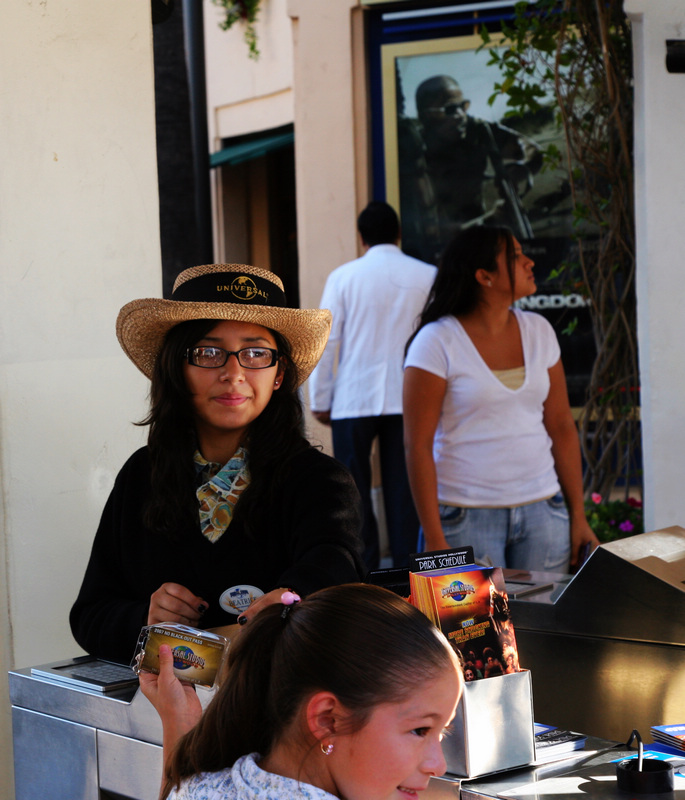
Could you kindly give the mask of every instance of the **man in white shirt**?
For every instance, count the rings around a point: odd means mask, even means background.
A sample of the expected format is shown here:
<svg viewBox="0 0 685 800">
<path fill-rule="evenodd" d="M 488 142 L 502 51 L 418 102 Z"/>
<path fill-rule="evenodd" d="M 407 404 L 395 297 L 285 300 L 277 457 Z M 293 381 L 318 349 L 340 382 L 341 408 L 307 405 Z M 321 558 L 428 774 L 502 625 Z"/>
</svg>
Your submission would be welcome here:
<svg viewBox="0 0 685 800">
<path fill-rule="evenodd" d="M 333 316 L 332 329 L 325 352 L 309 380 L 311 411 L 320 422 L 332 425 L 334 455 L 352 471 L 362 497 L 364 516 L 365 561 L 369 569 L 377 569 L 380 561 L 378 530 L 371 500 L 371 450 L 374 439 L 378 437 L 384 505 L 390 547 L 395 567 L 407 566 L 409 553 L 416 552 L 418 521 L 412 500 L 405 466 L 402 427 L 402 390 L 404 347 L 415 326 L 435 278 L 436 268 L 404 254 L 397 245 L 400 233 L 397 213 L 385 202 L 372 202 L 359 214 L 358 228 L 366 252 L 362 257 L 338 267 L 329 276 L 322 296 L 321 307 L 331 309 Z"/>
</svg>

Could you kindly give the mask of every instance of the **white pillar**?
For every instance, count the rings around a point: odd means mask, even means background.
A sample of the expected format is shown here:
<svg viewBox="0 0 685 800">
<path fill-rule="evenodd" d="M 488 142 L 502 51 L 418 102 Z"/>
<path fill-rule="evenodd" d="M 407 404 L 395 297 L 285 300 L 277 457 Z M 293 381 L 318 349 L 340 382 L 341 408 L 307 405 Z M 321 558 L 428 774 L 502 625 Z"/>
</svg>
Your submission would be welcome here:
<svg viewBox="0 0 685 800">
<path fill-rule="evenodd" d="M 685 39 L 685 4 L 680 0 L 624 0 L 624 8 L 632 23 L 634 46 L 635 106 L 635 145 L 638 339 L 640 366 L 646 531 L 672 525 L 685 525 L 685 350 L 685 280 L 683 276 L 685 253 L 685 158 L 682 150 L 685 139 L 685 74 L 668 74 L 665 65 L 666 39 Z"/>
<path fill-rule="evenodd" d="M 317 308 L 327 275 L 334 268 L 358 255 L 356 224 L 357 215 L 353 76 L 352 9 L 358 5 L 358 0 L 289 0 L 288 12 L 293 19 L 294 52 L 295 136 L 299 268 L 301 306 Z"/>
</svg>

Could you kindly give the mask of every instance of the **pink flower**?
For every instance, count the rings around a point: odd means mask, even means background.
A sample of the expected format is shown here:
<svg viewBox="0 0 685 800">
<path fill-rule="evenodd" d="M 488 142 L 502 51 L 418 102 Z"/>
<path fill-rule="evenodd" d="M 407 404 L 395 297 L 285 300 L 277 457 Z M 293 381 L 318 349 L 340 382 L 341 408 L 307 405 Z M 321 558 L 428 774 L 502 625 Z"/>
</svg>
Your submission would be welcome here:
<svg viewBox="0 0 685 800">
<path fill-rule="evenodd" d="M 630 520 L 626 520 L 620 524 L 619 527 L 620 530 L 627 533 L 633 531 L 634 527 L 634 526 Z"/>
<path fill-rule="evenodd" d="M 630 497 L 626 500 L 627 504 L 634 508 L 642 508 L 642 503 L 641 501 L 631 497 Z"/>
<path fill-rule="evenodd" d="M 602 500 L 602 496 L 598 493 L 592 493 L 591 495 L 591 499 L 593 503 L 597 504 L 601 503 Z"/>
</svg>

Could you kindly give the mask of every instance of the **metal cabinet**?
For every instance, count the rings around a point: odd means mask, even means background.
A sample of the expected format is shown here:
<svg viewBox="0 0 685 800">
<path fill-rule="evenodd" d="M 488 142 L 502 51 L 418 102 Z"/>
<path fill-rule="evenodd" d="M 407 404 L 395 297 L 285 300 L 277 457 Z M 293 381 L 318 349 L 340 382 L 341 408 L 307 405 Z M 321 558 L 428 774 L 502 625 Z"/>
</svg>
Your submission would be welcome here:
<svg viewBox="0 0 685 800">
<path fill-rule="evenodd" d="M 647 738 L 650 725 L 681 721 L 685 704 L 685 528 L 671 527 L 603 545 L 597 548 L 575 576 L 507 572 L 507 583 L 521 666 L 531 669 L 535 720 L 613 740 L 625 741 L 635 727 Z"/>
<path fill-rule="evenodd" d="M 20 669 L 9 673 L 12 713 L 16 800 L 105 800 L 109 798 L 129 798 L 133 800 L 157 800 L 162 774 L 162 730 L 157 714 L 144 696 L 134 687 L 107 694 L 57 683 L 34 675 L 30 669 Z"/>
</svg>

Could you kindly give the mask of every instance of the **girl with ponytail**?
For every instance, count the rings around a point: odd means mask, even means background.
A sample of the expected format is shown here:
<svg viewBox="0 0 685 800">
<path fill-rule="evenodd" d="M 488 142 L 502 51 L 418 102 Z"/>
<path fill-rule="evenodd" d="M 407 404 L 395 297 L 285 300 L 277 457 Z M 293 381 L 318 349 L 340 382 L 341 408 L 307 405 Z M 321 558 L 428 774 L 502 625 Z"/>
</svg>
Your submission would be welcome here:
<svg viewBox="0 0 685 800">
<path fill-rule="evenodd" d="M 286 591 L 281 604 L 267 606 L 233 640 L 229 654 L 228 676 L 202 716 L 196 692 L 173 677 L 171 652 L 160 653 L 160 676 L 141 674 L 141 688 L 161 715 L 165 734 L 165 778 L 161 797 L 176 800 L 272 800 L 302 798 L 321 800 L 396 800 L 412 798 L 446 769 L 440 743 L 445 727 L 451 721 L 464 683 L 458 659 L 443 635 L 412 605 L 385 589 L 369 585 L 349 584 L 321 590 L 302 600 Z M 191 728 L 177 743 L 179 732 Z"/>
</svg>

